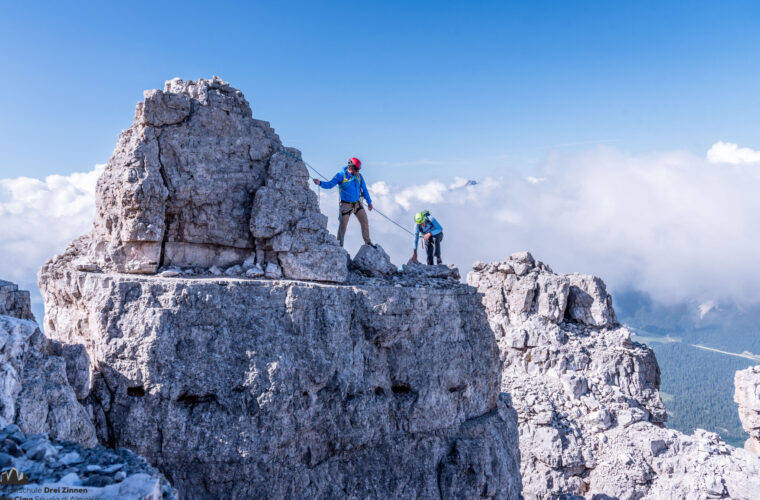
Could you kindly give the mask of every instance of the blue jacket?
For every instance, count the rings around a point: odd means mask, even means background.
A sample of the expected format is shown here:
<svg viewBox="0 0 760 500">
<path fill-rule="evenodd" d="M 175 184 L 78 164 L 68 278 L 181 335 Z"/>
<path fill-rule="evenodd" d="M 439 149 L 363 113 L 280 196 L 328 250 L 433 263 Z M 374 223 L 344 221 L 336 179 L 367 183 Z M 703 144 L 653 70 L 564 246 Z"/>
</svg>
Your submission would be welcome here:
<svg viewBox="0 0 760 500">
<path fill-rule="evenodd" d="M 418 240 L 421 233 L 424 234 L 430 233 L 432 235 L 436 235 L 442 232 L 442 227 L 435 218 L 431 216 L 426 218 L 425 222 L 422 224 L 417 224 L 415 228 L 415 240 L 414 249 L 417 250 L 418 246 Z"/>
<path fill-rule="evenodd" d="M 341 201 L 352 203 L 359 201 L 362 195 L 368 204 L 372 204 L 371 198 L 367 189 L 365 181 L 361 174 L 354 175 L 348 174 L 348 167 L 344 167 L 341 171 L 336 174 L 330 181 L 320 181 L 321 188 L 329 189 L 337 185 L 339 186 Z"/>
</svg>

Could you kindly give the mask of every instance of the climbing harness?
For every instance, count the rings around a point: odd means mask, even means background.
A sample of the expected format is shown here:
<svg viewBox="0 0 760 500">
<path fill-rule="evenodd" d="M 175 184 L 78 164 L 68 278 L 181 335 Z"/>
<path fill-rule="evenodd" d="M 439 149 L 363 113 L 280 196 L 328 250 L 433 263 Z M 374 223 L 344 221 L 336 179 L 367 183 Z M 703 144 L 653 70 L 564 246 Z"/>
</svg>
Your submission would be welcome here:
<svg viewBox="0 0 760 500">
<path fill-rule="evenodd" d="M 279 149 L 278 151 L 288 156 L 301 162 L 305 165 L 316 174 L 321 177 L 326 181 L 329 179 L 326 177 L 305 161 L 303 159 L 296 156 L 283 149 Z M 384 218 L 412 236 L 414 236 L 414 234 L 394 220 L 390 218 L 384 214 L 376 208 L 372 210 L 377 213 Z M 339 202 L 339 226 L 342 234 L 342 218 L 341 214 L 340 201 Z M 344 175 L 344 183 L 347 181 Z"/>
</svg>

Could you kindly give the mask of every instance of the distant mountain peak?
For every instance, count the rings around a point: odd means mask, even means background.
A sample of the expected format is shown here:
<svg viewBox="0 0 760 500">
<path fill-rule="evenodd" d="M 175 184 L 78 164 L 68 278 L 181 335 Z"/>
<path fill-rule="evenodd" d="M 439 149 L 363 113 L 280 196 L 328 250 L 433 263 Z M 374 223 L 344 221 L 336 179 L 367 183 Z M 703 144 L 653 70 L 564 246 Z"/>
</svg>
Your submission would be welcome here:
<svg viewBox="0 0 760 500">
<path fill-rule="evenodd" d="M 711 311 L 716 308 L 716 302 L 713 300 L 709 300 L 702 303 L 698 306 L 699 311 L 700 319 L 702 319 Z"/>
</svg>

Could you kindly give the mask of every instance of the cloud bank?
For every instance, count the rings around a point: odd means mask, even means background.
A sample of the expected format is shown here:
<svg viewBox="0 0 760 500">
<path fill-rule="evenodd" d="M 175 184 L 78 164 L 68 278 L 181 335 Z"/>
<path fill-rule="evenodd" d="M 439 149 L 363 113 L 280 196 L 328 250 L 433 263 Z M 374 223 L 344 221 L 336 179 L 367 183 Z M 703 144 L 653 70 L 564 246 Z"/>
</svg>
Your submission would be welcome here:
<svg viewBox="0 0 760 500">
<path fill-rule="evenodd" d="M 72 174 L 67 176 L 51 175 L 42 180 L 26 177 L 0 179 L 0 262 L 0 278 L 17 282 L 25 289 L 36 291 L 36 275 L 39 268 L 47 259 L 62 251 L 72 239 L 90 230 L 94 216 L 96 182 L 105 165 L 97 165 L 89 172 Z M 39 294 L 33 292 L 33 301 L 39 306 Z"/>
<path fill-rule="evenodd" d="M 392 186 L 380 181 L 369 186 L 377 207 L 411 229 L 413 213 L 427 207 L 444 226 L 443 261 L 457 263 L 465 272 L 474 260 L 498 260 L 516 251 L 528 250 L 558 271 L 600 274 L 613 289 L 633 288 L 648 293 L 661 302 L 724 300 L 760 303 L 760 266 L 756 265 L 760 249 L 760 165 L 753 165 L 751 150 L 717 142 L 705 159 L 681 151 L 631 157 L 607 146 L 580 153 L 558 153 L 551 155 L 535 173 L 506 172 L 500 178 L 488 178 L 474 186 L 463 186 L 463 179 L 449 185 L 436 181 L 414 186 Z M 404 263 L 411 256 L 412 238 L 376 215 L 370 215 L 374 240 L 382 244 L 397 263 Z M 351 221 L 347 246 L 351 250 L 358 248 L 358 223 Z M 334 196 L 328 203 L 323 195 L 323 208 L 331 217 L 336 203 Z M 723 165 L 714 165 L 718 158 Z"/>
<path fill-rule="evenodd" d="M 411 231 L 415 212 L 428 208 L 444 227 L 443 261 L 457 264 L 464 273 L 475 260 L 499 260 L 516 251 L 528 250 L 558 271 L 600 274 L 613 289 L 632 288 L 642 291 L 663 302 L 732 300 L 743 303 L 760 302 L 760 266 L 756 263 L 760 250 L 760 196 L 760 160 L 754 161 L 756 151 L 719 141 L 704 158 L 680 151 L 634 156 L 605 146 L 579 153 L 552 153 L 535 172 L 505 171 L 500 177 L 484 178 L 472 186 L 465 177 L 448 182 L 439 179 L 416 185 L 394 185 L 381 181 L 372 183 L 373 172 L 368 167 L 366 175 L 376 207 Z M 89 172 L 50 176 L 43 180 L 24 177 L 0 180 L 0 278 L 14 280 L 26 288 L 36 290 L 36 271 L 45 260 L 64 249 L 68 241 L 90 230 L 94 212 L 94 186 L 104 166 L 98 166 Z M 411 255 L 414 238 L 375 213 L 369 213 L 373 240 L 383 245 L 397 264 L 405 263 Z M 329 229 L 334 232 L 337 226 L 337 190 L 319 192 L 322 209 L 330 218 Z M 353 218 L 349 224 L 346 248 L 353 253 L 361 246 L 358 224 Z"/>
</svg>

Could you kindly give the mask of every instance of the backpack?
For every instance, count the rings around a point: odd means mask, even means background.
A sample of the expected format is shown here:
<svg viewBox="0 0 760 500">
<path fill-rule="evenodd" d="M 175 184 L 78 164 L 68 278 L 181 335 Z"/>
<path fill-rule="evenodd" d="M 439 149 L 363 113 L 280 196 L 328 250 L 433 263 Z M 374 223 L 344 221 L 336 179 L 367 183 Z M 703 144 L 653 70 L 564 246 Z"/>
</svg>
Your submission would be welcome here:
<svg viewBox="0 0 760 500">
<path fill-rule="evenodd" d="M 342 181 L 339 186 L 339 190 L 341 191 L 345 188 L 344 187 L 343 185 L 349 182 L 350 178 L 347 177 L 345 173 Z M 357 172 L 357 174 L 355 174 L 358 178 L 360 189 L 360 198 L 361 196 L 361 185 L 362 179 L 361 174 Z"/>
</svg>

